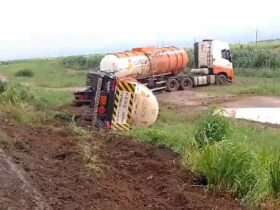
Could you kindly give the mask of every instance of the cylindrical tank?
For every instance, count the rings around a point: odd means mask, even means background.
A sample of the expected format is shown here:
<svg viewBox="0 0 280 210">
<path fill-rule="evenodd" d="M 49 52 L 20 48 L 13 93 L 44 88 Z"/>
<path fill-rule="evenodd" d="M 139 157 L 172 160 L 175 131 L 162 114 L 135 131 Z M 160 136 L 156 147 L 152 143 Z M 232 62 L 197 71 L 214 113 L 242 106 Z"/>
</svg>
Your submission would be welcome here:
<svg viewBox="0 0 280 210">
<path fill-rule="evenodd" d="M 188 58 L 187 54 L 184 49 L 173 47 L 167 47 L 165 48 L 135 48 L 130 51 L 111 54 L 106 55 L 101 61 L 100 66 L 100 70 L 103 71 L 113 73 L 118 77 L 133 77 L 137 79 L 146 78 L 152 76 L 160 75 L 165 74 L 175 75 L 181 72 L 186 66 L 188 62 Z"/>
<path fill-rule="evenodd" d="M 134 101 L 134 105 L 132 114 L 131 123 L 133 127 L 148 127 L 155 123 L 157 119 L 159 111 L 159 105 L 157 100 L 153 92 L 144 85 L 137 82 L 136 85 Z"/>
<path fill-rule="evenodd" d="M 138 82 L 133 78 L 129 77 L 125 77 L 118 80 L 117 82 L 115 103 L 114 107 L 114 112 L 112 120 L 112 124 L 114 129 L 121 129 L 126 126 L 131 127 L 147 127 L 152 125 L 157 119 L 159 111 L 159 105 L 157 100 L 153 92 L 144 85 Z"/>
</svg>

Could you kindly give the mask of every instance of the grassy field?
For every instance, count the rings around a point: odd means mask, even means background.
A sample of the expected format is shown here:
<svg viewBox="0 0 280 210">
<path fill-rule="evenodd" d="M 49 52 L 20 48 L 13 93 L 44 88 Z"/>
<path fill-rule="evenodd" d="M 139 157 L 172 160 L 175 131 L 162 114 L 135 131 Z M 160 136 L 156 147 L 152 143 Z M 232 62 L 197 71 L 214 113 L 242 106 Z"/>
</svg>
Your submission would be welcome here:
<svg viewBox="0 0 280 210">
<path fill-rule="evenodd" d="M 239 75 L 243 75 L 252 76 L 271 77 L 275 77 L 275 75 L 279 76 L 280 64 L 280 43 L 279 39 L 274 41 L 264 42 L 260 42 L 256 45 L 257 44 L 237 45 L 231 45 L 233 56 L 233 62 L 234 66 L 238 71 Z"/>
<path fill-rule="evenodd" d="M 196 90 L 201 91 L 209 91 L 211 94 L 216 95 L 224 95 L 228 94 L 237 95 L 249 95 L 270 96 L 280 96 L 280 85 L 279 80 L 280 82 L 280 77 L 269 78 L 261 77 L 240 76 L 236 76 L 235 81 L 234 79 L 233 84 L 227 86 L 223 86 L 222 88 L 215 86 L 200 87 Z"/>
<path fill-rule="evenodd" d="M 0 75 L 7 77 L 10 82 L 15 83 L 19 83 L 24 85 L 30 87 L 35 95 L 41 98 L 44 102 L 47 105 L 51 108 L 59 107 L 60 106 L 71 103 L 73 97 L 71 88 L 79 87 L 83 87 L 85 85 L 85 81 L 87 70 L 76 70 L 68 68 L 63 65 L 62 59 L 54 59 L 50 60 L 36 60 L 20 61 L 8 64 L 4 64 L 0 65 Z M 18 76 L 17 73 L 23 70 L 31 71 L 33 75 L 31 76 Z"/>
<path fill-rule="evenodd" d="M 246 44 L 235 44 L 231 45 L 231 48 L 235 48 L 248 47 L 257 47 L 271 49 L 275 49 L 280 50 L 280 39 L 276 39 L 278 40 L 269 40 L 259 41 L 257 44 L 254 42 Z"/>
<path fill-rule="evenodd" d="M 38 87 L 59 88 L 72 87 L 81 86 L 85 84 L 85 79 L 86 71 L 76 70 L 65 68 L 61 60 L 59 59 L 53 59 L 51 60 L 34 60 L 18 62 L 13 63 L 9 64 L 4 64 L 0 65 L 0 74 L 6 76 L 11 80 L 15 82 L 19 82 Z M 20 77 L 16 76 L 16 72 L 27 69 L 34 73 L 34 76 L 30 77 Z"/>
</svg>

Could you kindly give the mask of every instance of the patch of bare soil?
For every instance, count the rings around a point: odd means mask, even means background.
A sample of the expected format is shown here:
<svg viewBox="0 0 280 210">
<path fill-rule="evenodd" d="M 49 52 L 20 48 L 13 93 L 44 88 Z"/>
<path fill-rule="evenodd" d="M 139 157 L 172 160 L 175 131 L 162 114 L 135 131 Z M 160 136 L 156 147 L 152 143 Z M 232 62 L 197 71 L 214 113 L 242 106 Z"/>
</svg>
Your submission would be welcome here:
<svg viewBox="0 0 280 210">
<path fill-rule="evenodd" d="M 74 209 L 89 210 L 134 210 L 138 209 L 165 210 L 187 209 L 198 210 L 238 210 L 242 209 L 237 202 L 226 194 L 214 195 L 206 192 L 204 187 L 193 185 L 194 177 L 192 173 L 181 169 L 177 155 L 169 150 L 135 142 L 124 137 L 113 135 L 93 135 L 88 143 L 94 147 L 98 145 L 95 154 L 98 158 L 98 167 L 102 172 L 97 173 L 86 167 L 78 144 L 79 140 L 73 137 L 69 131 L 61 126 L 56 128 L 34 128 L 1 122 L 0 131 L 6 133 L 13 141 L 1 144 L 5 154 L 0 157 L 0 209 L 17 209 L 22 210 L 41 209 L 70 210 Z M 7 157 L 12 162 L 12 166 L 6 163 Z"/>
<path fill-rule="evenodd" d="M 7 77 L 4 76 L 0 74 L 0 81 L 5 82 L 7 81 Z"/>
<path fill-rule="evenodd" d="M 236 101 L 226 102 L 222 104 L 224 108 L 225 107 L 236 108 L 234 107 L 241 108 L 251 107 L 262 108 L 275 108 L 280 107 L 280 97 L 261 96 L 253 96 L 249 97 L 243 97 Z"/>
<path fill-rule="evenodd" d="M 167 92 L 161 94 L 157 96 L 158 100 L 163 104 L 167 104 L 174 105 L 178 107 L 194 107 L 198 109 L 201 108 L 213 105 L 217 106 L 216 105 L 224 107 L 280 107 L 280 97 L 264 96 L 239 96 L 229 95 L 213 96 L 206 92 L 191 90 L 192 91 L 178 91 L 169 93 Z"/>
</svg>

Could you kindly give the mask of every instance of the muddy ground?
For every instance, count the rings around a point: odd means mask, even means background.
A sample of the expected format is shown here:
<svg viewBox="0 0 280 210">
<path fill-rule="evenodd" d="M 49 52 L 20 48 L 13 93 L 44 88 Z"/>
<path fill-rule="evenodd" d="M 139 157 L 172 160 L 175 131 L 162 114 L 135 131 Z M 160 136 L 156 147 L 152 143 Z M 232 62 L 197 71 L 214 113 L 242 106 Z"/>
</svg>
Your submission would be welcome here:
<svg viewBox="0 0 280 210">
<path fill-rule="evenodd" d="M 58 125 L 54 128 L 34 128 L 15 124 L 7 121 L 0 123 L 1 138 L 0 167 L 0 209 L 26 210 L 39 209 L 72 210 L 76 209 L 89 210 L 93 209 L 104 210 L 134 210 L 138 209 L 165 210 L 187 209 L 202 210 L 210 209 L 221 210 L 235 210 L 242 209 L 237 202 L 225 194 L 216 195 L 206 192 L 205 186 L 198 186 L 194 176 L 191 172 L 184 170 L 180 167 L 180 161 L 176 154 L 164 148 L 157 148 L 153 146 L 139 143 L 120 136 L 113 135 L 107 136 L 93 133 L 88 140 L 82 140 L 72 135 L 68 128 Z M 86 145 L 90 152 L 86 160 L 84 151 L 80 145 Z"/>
</svg>

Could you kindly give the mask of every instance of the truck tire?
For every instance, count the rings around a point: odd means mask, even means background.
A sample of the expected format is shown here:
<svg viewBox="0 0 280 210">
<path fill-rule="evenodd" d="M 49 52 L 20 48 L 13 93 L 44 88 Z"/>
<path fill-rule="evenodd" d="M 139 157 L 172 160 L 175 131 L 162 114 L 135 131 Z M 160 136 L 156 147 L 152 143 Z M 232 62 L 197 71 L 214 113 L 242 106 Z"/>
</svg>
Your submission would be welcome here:
<svg viewBox="0 0 280 210">
<path fill-rule="evenodd" d="M 147 86 L 149 89 L 153 89 L 155 86 L 155 81 L 153 79 L 149 79 L 148 81 L 148 85 Z"/>
<path fill-rule="evenodd" d="M 172 92 L 170 91 L 175 91 L 179 89 L 180 85 L 177 79 L 175 78 L 171 78 L 167 80 L 167 91 L 168 91 Z"/>
<path fill-rule="evenodd" d="M 216 84 L 219 85 L 224 85 L 228 84 L 228 79 L 225 75 L 221 74 L 219 75 L 217 75 L 216 78 Z"/>
<path fill-rule="evenodd" d="M 186 78 L 182 78 L 182 80 L 180 82 L 180 89 L 183 90 L 189 89 L 193 88 L 193 80 L 191 78 L 187 77 Z"/>
</svg>

